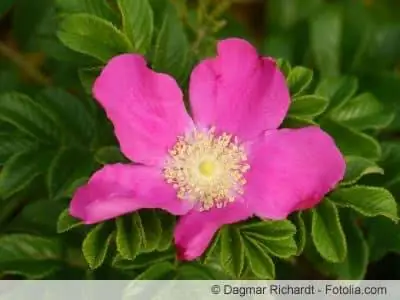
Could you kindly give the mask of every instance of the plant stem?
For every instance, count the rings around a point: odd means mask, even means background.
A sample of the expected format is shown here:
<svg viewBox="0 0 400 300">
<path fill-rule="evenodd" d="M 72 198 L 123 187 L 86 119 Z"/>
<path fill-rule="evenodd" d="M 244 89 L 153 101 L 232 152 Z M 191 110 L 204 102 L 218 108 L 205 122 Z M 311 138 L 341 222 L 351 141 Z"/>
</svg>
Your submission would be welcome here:
<svg viewBox="0 0 400 300">
<path fill-rule="evenodd" d="M 20 69 L 31 79 L 36 83 L 42 85 L 46 85 L 46 86 L 51 84 L 51 80 L 47 76 L 43 74 L 37 69 L 19 53 L 6 45 L 6 44 L 0 41 L 0 55 L 8 59 L 16 65 Z"/>
</svg>

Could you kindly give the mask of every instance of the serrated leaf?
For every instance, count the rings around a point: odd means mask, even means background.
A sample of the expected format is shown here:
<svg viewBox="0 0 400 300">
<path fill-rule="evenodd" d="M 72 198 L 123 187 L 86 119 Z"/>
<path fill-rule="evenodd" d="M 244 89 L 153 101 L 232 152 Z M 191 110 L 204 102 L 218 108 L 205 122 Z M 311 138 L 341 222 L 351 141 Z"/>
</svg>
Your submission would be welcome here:
<svg viewBox="0 0 400 300">
<path fill-rule="evenodd" d="M 103 62 L 106 62 L 113 57 L 119 54 L 133 51 L 132 46 L 126 36 L 109 22 L 93 15 L 83 14 L 75 14 L 66 16 L 62 21 L 58 33 L 59 39 L 69 48 L 77 52 L 91 56 Z"/>
<path fill-rule="evenodd" d="M 348 102 L 334 110 L 330 113 L 330 117 L 334 120 L 345 125 L 359 130 L 372 129 L 379 129 L 388 126 L 393 120 L 395 115 L 393 112 L 385 111 L 383 106 L 372 94 L 364 93 L 348 101 Z"/>
<path fill-rule="evenodd" d="M 36 177 L 46 172 L 49 166 L 49 162 L 54 155 L 51 151 L 40 151 L 34 150 L 16 154 L 7 161 L 0 173 L 0 197 L 7 198 L 27 187 Z"/>
<path fill-rule="evenodd" d="M 310 84 L 312 82 L 313 74 L 312 70 L 299 66 L 297 66 L 292 69 L 291 70 L 287 79 L 288 87 L 289 85 L 290 94 L 294 96 L 297 95 L 301 94 Z"/>
<path fill-rule="evenodd" d="M 116 22 L 116 15 L 108 4 L 107 0 L 56 0 L 55 3 L 57 8 L 61 10 L 63 14 L 64 13 L 72 14 L 79 13 L 87 13 L 112 22 Z"/>
<path fill-rule="evenodd" d="M 62 233 L 67 232 L 73 229 L 82 225 L 84 224 L 80 221 L 81 220 L 76 219 L 69 214 L 69 208 L 67 208 L 60 214 L 57 223 L 57 233 Z"/>
<path fill-rule="evenodd" d="M 269 252 L 270 253 L 275 256 L 282 258 L 288 258 L 297 254 L 298 251 L 296 243 L 294 239 L 294 237 L 289 237 L 279 240 L 269 240 L 259 241 L 260 245 L 262 243 Z"/>
<path fill-rule="evenodd" d="M 321 127 L 331 135 L 334 139 L 337 145 L 341 151 L 345 156 L 358 156 L 375 161 L 381 156 L 381 149 L 379 143 L 374 139 L 370 136 L 332 121 L 324 119 L 326 120 L 321 121 Z"/>
<path fill-rule="evenodd" d="M 136 256 L 140 251 L 140 248 L 143 241 L 141 240 L 144 238 L 141 225 L 142 226 L 140 218 L 138 214 L 132 214 L 134 215 L 122 216 L 116 220 L 117 231 L 116 240 L 117 249 L 121 256 L 125 259 L 130 260 L 134 260 Z"/>
<path fill-rule="evenodd" d="M 64 133 L 68 133 L 68 142 L 71 143 L 71 140 L 77 140 L 80 147 L 83 143 L 88 144 L 92 140 L 95 133 L 95 124 L 94 115 L 90 112 L 88 104 L 69 93 L 61 89 L 55 88 L 47 88 L 39 94 L 38 99 L 42 108 L 52 120 L 62 128 Z"/>
<path fill-rule="evenodd" d="M 111 164 L 121 162 L 129 162 L 125 156 L 124 156 L 119 148 L 115 146 L 106 146 L 99 149 L 95 152 L 95 160 L 99 163 L 104 165 L 107 164 Z"/>
<path fill-rule="evenodd" d="M 242 232 L 250 237 L 257 239 L 264 240 L 279 240 L 287 238 L 293 236 L 296 232 L 296 228 L 291 222 L 287 220 L 277 221 L 257 221 L 259 220 L 253 222 L 241 225 L 240 228 L 241 232 Z"/>
<path fill-rule="evenodd" d="M 236 278 L 240 278 L 243 271 L 244 265 L 244 250 L 243 239 L 238 228 L 232 226 L 223 228 L 220 233 L 221 249 L 220 258 L 222 267 L 227 273 L 232 275 Z"/>
<path fill-rule="evenodd" d="M 342 35 L 342 26 L 343 26 L 341 10 L 332 5 L 326 5 L 324 9 L 310 18 L 310 37 L 311 49 L 315 58 L 315 62 L 323 77 L 328 77 L 337 76 L 340 72 L 340 55 Z"/>
<path fill-rule="evenodd" d="M 384 170 L 377 165 L 373 162 L 367 159 L 362 157 L 352 156 L 345 157 L 346 163 L 346 171 L 345 176 L 341 183 L 343 185 L 348 185 L 353 184 L 359 180 L 359 179 L 368 174 L 384 174 Z"/>
<path fill-rule="evenodd" d="M 101 224 L 97 225 L 92 229 L 90 231 L 83 241 L 82 248 L 83 254 L 88 264 L 91 269 L 96 269 L 103 264 L 107 254 L 113 234 L 110 224 L 106 223 Z"/>
<path fill-rule="evenodd" d="M 275 279 L 275 266 L 271 258 L 268 254 L 268 251 L 264 248 L 258 243 L 251 239 L 245 237 L 245 246 L 244 250 L 246 254 L 246 259 L 252 271 L 258 278 L 263 279 Z"/>
<path fill-rule="evenodd" d="M 345 231 L 346 240 L 348 247 L 348 253 L 346 259 L 341 263 L 336 264 L 332 264 L 331 267 L 340 280 L 359 280 L 363 279 L 367 270 L 368 262 L 368 246 L 363 236 L 361 229 L 349 215 L 350 214 L 345 214 L 342 218 L 344 233 Z"/>
<path fill-rule="evenodd" d="M 61 267 L 62 248 L 59 240 L 51 238 L 47 238 L 39 236 L 24 234 L 8 234 L 0 237 L 0 269 L 2 273 L 20 275 L 33 279 L 41 278 L 55 271 Z"/>
<path fill-rule="evenodd" d="M 353 77 L 340 77 L 336 78 L 326 78 L 321 80 L 318 85 L 315 91 L 315 94 L 323 97 L 329 99 L 329 110 L 339 106 L 347 103 L 347 101 L 351 99 L 356 92 L 358 88 L 358 80 Z"/>
<path fill-rule="evenodd" d="M 148 0 L 117 0 L 117 3 L 122 16 L 122 20 L 123 30 L 126 35 L 134 46 L 134 52 L 145 54 L 150 44 L 152 38 L 153 30 L 153 12 Z"/>
<path fill-rule="evenodd" d="M 173 6 L 168 6 L 168 10 L 164 13 L 164 17 L 160 31 L 158 33 L 152 57 L 152 65 L 153 69 L 159 72 L 168 73 L 170 74 L 180 82 L 185 79 L 189 68 L 189 42 L 182 25 Z"/>
<path fill-rule="evenodd" d="M 303 96 L 295 97 L 292 102 L 288 113 L 289 115 L 303 117 L 312 117 L 317 116 L 323 113 L 328 105 L 328 100 L 322 97 L 314 95 L 305 95 Z"/>
<path fill-rule="evenodd" d="M 0 132 L 0 165 L 3 165 L 10 157 L 16 153 L 26 152 L 33 150 L 37 147 L 37 143 L 26 137 L 14 131 L 6 132 Z"/>
<path fill-rule="evenodd" d="M 305 247 L 306 241 L 306 232 L 305 221 L 304 223 L 302 212 L 297 212 L 299 213 L 295 213 L 291 219 L 294 224 L 295 224 L 296 228 L 296 233 L 294 236 L 297 246 L 297 255 L 301 255 Z"/>
<path fill-rule="evenodd" d="M 41 140 L 47 143 L 58 136 L 57 128 L 50 118 L 45 113 L 38 104 L 34 102 L 31 98 L 23 94 L 15 93 L 8 93 L 0 96 L 0 119 L 11 124 L 23 132 L 36 139 Z"/>
<path fill-rule="evenodd" d="M 141 252 L 151 252 L 157 249 L 158 246 L 161 239 L 162 234 L 162 230 L 161 223 L 158 217 L 156 212 L 153 210 L 141 210 L 139 213 L 143 230 L 143 236 L 142 243 Z"/>
<path fill-rule="evenodd" d="M 93 171 L 95 166 L 91 152 L 83 151 L 76 148 L 64 148 L 66 149 L 61 149 L 51 163 L 47 177 L 47 186 L 49 193 L 50 199 L 58 199 L 67 196 L 67 192 L 77 179 L 89 177 Z"/>
<path fill-rule="evenodd" d="M 158 280 L 165 279 L 169 275 L 175 271 L 175 268 L 173 264 L 169 262 L 161 262 L 150 267 L 134 279 L 137 280 Z"/>
<path fill-rule="evenodd" d="M 337 189 L 330 194 L 330 198 L 338 205 L 352 208 L 362 214 L 369 217 L 381 215 L 396 221 L 398 220 L 397 209 L 397 204 L 391 193 L 385 189 L 380 187 L 362 186 L 353 186 L 351 187 Z"/>
<path fill-rule="evenodd" d="M 334 204 L 326 197 L 317 207 L 312 209 L 312 217 L 311 234 L 314 245 L 322 257 L 331 262 L 340 262 L 344 260 L 347 254 L 347 247 L 345 238 L 339 218 L 338 210 Z"/>
</svg>

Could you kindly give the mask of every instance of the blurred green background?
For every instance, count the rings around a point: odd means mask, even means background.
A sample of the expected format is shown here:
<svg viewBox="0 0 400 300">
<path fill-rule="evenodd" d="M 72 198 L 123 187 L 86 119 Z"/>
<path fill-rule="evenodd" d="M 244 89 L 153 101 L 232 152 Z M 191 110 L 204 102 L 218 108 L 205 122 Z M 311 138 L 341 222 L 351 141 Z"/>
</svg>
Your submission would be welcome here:
<svg viewBox="0 0 400 300">
<path fill-rule="evenodd" d="M 200 59 L 214 53 L 216 40 L 233 36 L 242 37 L 252 42 L 262 54 L 285 59 L 293 66 L 301 65 L 314 70 L 315 84 L 320 79 L 346 79 L 358 86 L 358 93 L 371 92 L 387 110 L 394 112 L 396 116 L 384 130 L 369 129 L 365 132 L 378 138 L 382 145 L 383 155 L 378 164 L 385 169 L 385 176 L 370 176 L 363 181 L 371 185 L 383 186 L 390 190 L 398 201 L 400 197 L 400 0 L 192 0 L 170 0 L 177 12 L 177 16 L 185 27 L 193 54 L 187 65 L 192 65 Z M 0 0 L 0 93 L 19 91 L 30 95 L 35 94 L 44 87 L 54 86 L 68 91 L 82 98 L 90 89 L 91 82 L 99 70 L 99 63 L 92 58 L 73 51 L 64 46 L 57 37 L 60 13 L 78 13 L 86 0 Z M 369 266 L 366 279 L 400 279 L 400 226 L 383 221 L 374 223 L 371 230 L 376 230 L 375 240 L 369 240 L 371 262 Z M 8 224 L 18 223 L 10 227 L 12 232 L 15 228 L 25 228 L 29 222 L 19 222 L 20 216 L 32 191 L 28 190 L 14 206 L 0 206 L 0 232 L 9 230 Z M 107 134 L 101 136 L 102 141 L 96 140 L 97 145 L 108 145 L 115 142 L 109 127 L 103 124 Z M 39 220 L 33 221 L 43 226 L 56 222 L 58 215 L 64 207 L 53 207 L 55 215 L 41 224 L 40 214 L 34 214 Z M 187 67 L 172 70 L 183 86 L 187 85 Z M 305 264 L 301 278 L 323 278 L 320 274 Z M 161 24 L 163 14 L 157 14 L 160 0 L 150 0 L 154 10 L 156 27 Z M 172 55 L 156 62 L 161 69 L 173 61 L 181 60 Z M 0 152 L 0 167 L 10 154 L 5 147 Z M 181 44 L 167 44 L 180 55 Z M 178 33 L 179 28 L 171 27 L 168 33 L 172 37 Z M 100 15 L 104 13 L 100 7 L 92 7 L 94 13 Z M 101 16 L 111 21 L 115 16 L 111 13 Z M 40 199 L 44 193 L 39 189 L 35 196 Z M 27 145 L 17 144 L 20 150 Z M 91 101 L 83 104 L 91 108 Z M 25 177 L 33 176 L 27 170 Z M 286 272 L 282 266 L 277 272 Z M 113 1 L 109 1 L 112 8 L 116 5 Z M 80 244 L 72 238 L 71 243 Z"/>
</svg>

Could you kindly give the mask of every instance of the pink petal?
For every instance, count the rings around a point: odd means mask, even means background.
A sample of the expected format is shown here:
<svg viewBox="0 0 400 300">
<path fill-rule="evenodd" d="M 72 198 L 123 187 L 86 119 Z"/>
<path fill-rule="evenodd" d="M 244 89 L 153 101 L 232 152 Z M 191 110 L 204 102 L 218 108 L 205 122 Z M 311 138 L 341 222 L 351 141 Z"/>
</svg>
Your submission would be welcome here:
<svg viewBox="0 0 400 300">
<path fill-rule="evenodd" d="M 195 68 L 191 76 L 190 85 L 190 100 L 195 121 L 202 127 L 209 127 L 214 126 L 220 131 L 236 135 L 243 140 L 248 140 L 255 137 L 265 130 L 278 128 L 287 113 L 290 101 L 290 96 L 284 77 L 272 59 L 259 57 L 255 48 L 245 41 L 240 39 L 228 39 L 218 43 L 218 57 L 211 59 L 206 59 Z"/>
<path fill-rule="evenodd" d="M 246 219 L 252 216 L 252 214 L 247 208 L 241 199 L 237 199 L 235 202 L 223 208 L 213 208 L 208 211 L 201 212 L 193 210 L 180 218 L 178 223 L 175 229 L 174 236 L 176 247 L 178 251 L 178 258 L 182 260 L 193 260 L 202 255 L 211 241 L 214 235 L 221 226 L 238 222 Z"/>
<path fill-rule="evenodd" d="M 76 192 L 70 205 L 70 214 L 75 217 L 82 220 L 87 224 L 92 224 L 110 219 L 144 208 L 158 208 L 163 209 L 175 215 L 181 215 L 187 213 L 192 207 L 189 202 L 178 200 L 176 196 L 176 192 L 172 187 L 164 181 L 161 171 L 155 168 L 144 166 L 116 164 L 105 166 L 94 174 L 86 185 L 79 188 Z"/>
<path fill-rule="evenodd" d="M 130 160 L 150 165 L 157 165 L 162 164 L 165 152 L 176 143 L 177 136 L 182 134 L 192 126 L 192 121 L 186 111 L 184 106 L 182 93 L 175 80 L 167 75 L 154 72 L 147 67 L 143 57 L 133 54 L 125 54 L 112 58 L 95 82 L 93 90 L 94 96 L 104 108 L 108 117 L 112 122 L 123 152 Z"/>
<path fill-rule="evenodd" d="M 244 197 L 256 215 L 263 218 L 274 219 L 284 219 L 293 211 L 310 208 L 318 204 L 325 194 L 329 192 L 343 177 L 345 172 L 345 160 L 330 136 L 317 127 L 308 127 L 294 130 L 287 129 L 271 131 L 249 146 L 249 161 L 251 168 L 246 175 L 247 183 Z"/>
</svg>

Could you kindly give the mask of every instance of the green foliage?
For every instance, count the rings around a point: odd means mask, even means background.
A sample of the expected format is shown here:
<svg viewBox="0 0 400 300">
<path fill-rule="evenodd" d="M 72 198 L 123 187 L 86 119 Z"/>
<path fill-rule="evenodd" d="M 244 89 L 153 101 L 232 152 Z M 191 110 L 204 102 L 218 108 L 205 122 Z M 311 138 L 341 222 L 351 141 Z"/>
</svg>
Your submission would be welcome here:
<svg viewBox="0 0 400 300">
<path fill-rule="evenodd" d="M 106 62 L 114 56 L 123 53 L 133 51 L 133 47 L 127 37 L 111 23 L 93 15 L 81 13 L 82 14 L 74 14 L 66 16 L 60 25 L 58 36 L 65 45 L 73 50 L 96 58 L 102 62 Z"/>
<path fill-rule="evenodd" d="M 153 12 L 151 8 L 150 4 L 148 0 L 116 0 L 122 17 L 122 27 L 123 31 L 129 39 L 134 46 L 133 52 L 142 53 L 142 54 L 146 53 L 150 44 L 152 38 L 153 30 Z"/>
<path fill-rule="evenodd" d="M 281 127 L 292 128 L 319 126 L 332 137 L 346 159 L 346 172 L 343 180 L 315 207 L 291 214 L 286 220 L 277 221 L 253 219 L 220 227 L 203 256 L 196 261 L 182 262 L 177 259 L 173 233 L 178 217 L 153 209 L 146 209 L 97 224 L 87 225 L 69 214 L 70 197 L 104 164 L 131 163 L 121 151 L 110 123 L 102 108 L 92 98 L 92 86 L 105 64 L 114 56 L 124 53 L 142 54 L 153 70 L 172 75 L 185 93 L 189 90 L 190 71 L 203 58 L 215 55 L 216 40 L 224 36 L 243 36 L 250 41 L 260 40 L 247 31 L 229 12 L 229 1 L 201 1 L 187 5 L 189 1 L 147 0 L 43 0 L 2 0 L 0 4 L 1 28 L 11 25 L 0 42 L 0 277 L 38 279 L 270 279 L 297 274 L 305 257 L 318 272 L 330 278 L 359 280 L 365 278 L 369 263 L 378 261 L 389 252 L 400 253 L 400 241 L 397 203 L 400 193 L 400 145 L 398 138 L 400 123 L 400 80 L 398 74 L 400 39 L 399 14 L 384 1 L 376 1 L 368 6 L 361 1 L 273 0 L 267 2 L 268 35 L 261 50 L 277 59 L 277 64 L 285 76 L 291 97 L 290 108 Z"/>
<path fill-rule="evenodd" d="M 328 198 L 325 198 L 323 202 L 314 209 L 312 211 L 312 217 L 311 234 L 315 247 L 322 257 L 331 262 L 341 262 L 346 258 L 347 252 L 347 246 L 344 233 L 341 225 L 337 208 Z"/>
</svg>

